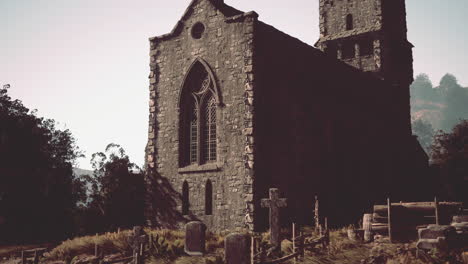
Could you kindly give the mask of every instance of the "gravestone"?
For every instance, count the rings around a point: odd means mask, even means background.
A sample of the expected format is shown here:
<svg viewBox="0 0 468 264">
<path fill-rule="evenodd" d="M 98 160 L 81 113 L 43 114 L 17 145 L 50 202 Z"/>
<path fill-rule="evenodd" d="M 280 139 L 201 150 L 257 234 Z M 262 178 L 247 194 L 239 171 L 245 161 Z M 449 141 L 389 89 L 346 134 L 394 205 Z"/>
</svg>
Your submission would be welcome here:
<svg viewBox="0 0 468 264">
<path fill-rule="evenodd" d="M 276 248 L 280 248 L 281 244 L 280 233 L 280 225 L 279 221 L 280 217 L 280 208 L 287 206 L 287 199 L 283 198 L 279 198 L 279 189 L 275 188 L 270 188 L 269 193 L 269 199 L 261 199 L 261 206 L 269 208 L 270 238 L 270 243 Z"/>
<path fill-rule="evenodd" d="M 445 251 L 452 247 L 456 242 L 457 234 L 455 228 L 451 226 L 439 225 L 430 225 L 426 228 L 422 229 L 418 229 L 419 239 L 416 245 L 417 249 L 426 250 L 437 249 L 441 251 Z"/>
<path fill-rule="evenodd" d="M 193 221 L 186 224 L 185 229 L 186 229 L 185 244 L 184 250 L 188 255 L 195 256 L 202 256 L 205 252 L 205 246 L 206 238 L 205 240 L 206 225 L 199 221 Z"/>
<path fill-rule="evenodd" d="M 251 237 L 247 234 L 233 233 L 228 235 L 225 239 L 225 258 L 227 264 L 250 264 L 251 250 Z"/>
</svg>

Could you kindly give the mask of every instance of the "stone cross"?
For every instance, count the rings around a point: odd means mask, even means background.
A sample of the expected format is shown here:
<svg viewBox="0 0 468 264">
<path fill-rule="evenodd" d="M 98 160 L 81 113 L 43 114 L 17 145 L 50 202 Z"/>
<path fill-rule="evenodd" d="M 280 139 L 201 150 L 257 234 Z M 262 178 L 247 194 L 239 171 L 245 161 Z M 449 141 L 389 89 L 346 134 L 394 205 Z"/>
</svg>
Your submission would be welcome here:
<svg viewBox="0 0 468 264">
<path fill-rule="evenodd" d="M 269 193 L 269 199 L 261 199 L 261 207 L 268 207 L 269 209 L 270 236 L 270 243 L 276 248 L 280 247 L 281 243 L 280 237 L 280 233 L 279 212 L 281 207 L 287 207 L 287 198 L 279 198 L 279 189 L 275 188 L 270 188 Z"/>
</svg>

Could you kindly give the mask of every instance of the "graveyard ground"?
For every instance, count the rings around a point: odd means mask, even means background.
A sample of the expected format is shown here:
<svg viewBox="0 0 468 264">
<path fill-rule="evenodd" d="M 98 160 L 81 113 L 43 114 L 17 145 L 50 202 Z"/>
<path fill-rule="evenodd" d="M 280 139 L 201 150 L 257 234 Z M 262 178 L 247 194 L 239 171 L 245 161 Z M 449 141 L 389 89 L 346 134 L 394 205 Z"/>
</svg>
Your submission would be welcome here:
<svg viewBox="0 0 468 264">
<path fill-rule="evenodd" d="M 347 237 L 346 228 L 334 230 L 330 233 L 331 244 L 328 249 L 323 249 L 319 246 L 313 251 L 307 251 L 303 260 L 296 262 L 300 264 L 357 263 L 361 264 L 382 263 L 390 264 L 403 263 L 407 264 L 438 263 L 463 263 L 461 259 L 461 252 L 453 252 L 447 256 L 437 252 L 432 252 L 416 256 L 415 243 L 397 243 L 391 244 L 384 239 L 371 243 L 352 242 Z M 39 263 L 52 264 L 60 264 L 97 263 L 94 257 L 96 243 L 98 247 L 98 254 L 104 256 L 104 260 L 115 260 L 131 254 L 132 248 L 127 238 L 131 231 L 123 231 L 119 233 L 109 233 L 96 236 L 84 236 L 65 241 L 48 251 Z M 146 232 L 154 237 L 155 249 L 149 252 L 144 264 L 223 264 L 224 246 L 224 234 L 208 234 L 206 245 L 207 254 L 202 257 L 189 257 L 184 254 L 184 232 L 180 231 L 158 230 L 151 230 L 147 229 Z M 0 249 L 0 263 L 16 264 L 20 263 L 19 252 L 20 247 L 5 247 Z M 282 246 L 283 255 L 289 255 L 292 251 L 292 243 L 283 239 Z M 268 241 L 268 234 L 262 234 L 262 241 Z M 294 263 L 292 260 L 284 263 L 290 264 Z M 35 246 L 31 245 L 26 248 Z"/>
</svg>

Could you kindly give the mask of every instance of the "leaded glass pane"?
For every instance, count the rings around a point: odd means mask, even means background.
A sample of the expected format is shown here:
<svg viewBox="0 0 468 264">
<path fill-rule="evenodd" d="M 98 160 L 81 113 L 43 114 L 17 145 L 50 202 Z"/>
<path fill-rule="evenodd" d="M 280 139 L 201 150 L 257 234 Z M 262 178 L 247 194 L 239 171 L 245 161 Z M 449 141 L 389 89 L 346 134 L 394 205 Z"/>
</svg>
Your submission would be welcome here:
<svg viewBox="0 0 468 264">
<path fill-rule="evenodd" d="M 190 163 L 196 163 L 197 161 L 198 137 L 198 108 L 194 105 L 191 113 L 190 134 Z"/>
<path fill-rule="evenodd" d="M 204 140 L 203 145 L 204 161 L 216 161 L 216 105 L 216 101 L 212 96 L 208 101 L 204 110 L 204 122 L 205 120 L 204 129 Z"/>
</svg>

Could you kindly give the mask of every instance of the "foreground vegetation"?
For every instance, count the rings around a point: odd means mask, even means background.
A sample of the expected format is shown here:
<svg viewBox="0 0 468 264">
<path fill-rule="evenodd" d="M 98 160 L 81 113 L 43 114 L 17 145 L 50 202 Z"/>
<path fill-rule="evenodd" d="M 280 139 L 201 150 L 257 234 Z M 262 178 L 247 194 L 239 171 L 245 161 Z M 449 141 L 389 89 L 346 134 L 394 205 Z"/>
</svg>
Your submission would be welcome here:
<svg viewBox="0 0 468 264">
<path fill-rule="evenodd" d="M 415 242 L 405 244 L 397 243 L 391 244 L 384 240 L 368 244 L 350 241 L 347 237 L 347 228 L 333 230 L 330 234 L 331 243 L 328 249 L 323 249 L 319 247 L 312 251 L 306 251 L 305 258 L 297 263 L 312 264 L 352 263 L 369 264 L 395 264 L 399 263 L 410 264 L 437 263 L 463 263 L 461 256 L 461 250 L 447 254 L 435 251 L 416 255 L 416 246 Z M 117 259 L 127 256 L 131 256 L 132 248 L 128 238 L 132 232 L 127 230 L 119 233 L 108 233 L 100 235 L 79 237 L 65 241 L 46 253 L 46 257 L 42 259 L 40 263 L 83 263 L 93 259 L 96 243 L 99 248 L 99 254 L 107 260 Z M 206 246 L 207 254 L 201 257 L 191 257 L 184 254 L 184 232 L 171 230 L 155 230 L 145 229 L 146 233 L 152 235 L 154 239 L 154 248 L 149 251 L 145 260 L 145 264 L 219 264 L 224 263 L 224 234 L 208 234 Z M 282 254 L 287 255 L 292 252 L 292 243 L 285 239 L 282 243 Z M 262 243 L 267 243 L 269 234 L 262 234 Z M 294 263 L 289 260 L 288 264 Z"/>
</svg>

